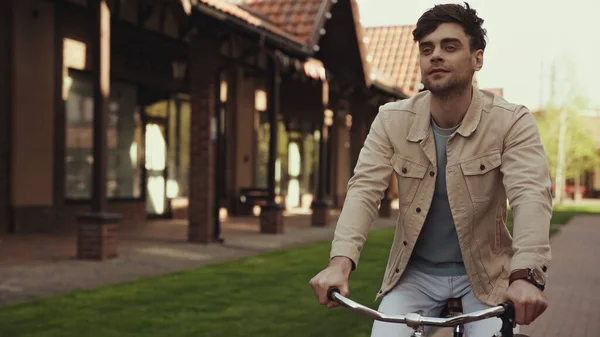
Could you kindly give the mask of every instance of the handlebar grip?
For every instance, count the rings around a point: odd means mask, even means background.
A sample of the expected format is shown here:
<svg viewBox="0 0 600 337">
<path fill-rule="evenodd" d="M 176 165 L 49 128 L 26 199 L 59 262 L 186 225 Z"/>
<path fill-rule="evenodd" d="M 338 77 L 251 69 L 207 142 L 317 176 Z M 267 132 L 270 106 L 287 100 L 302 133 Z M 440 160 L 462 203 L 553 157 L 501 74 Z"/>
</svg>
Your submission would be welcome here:
<svg viewBox="0 0 600 337">
<path fill-rule="evenodd" d="M 327 294 L 330 301 L 335 301 L 335 298 L 333 296 L 334 293 L 340 293 L 339 289 L 335 287 L 333 287 L 329 289 Z"/>
<path fill-rule="evenodd" d="M 506 302 L 500 305 L 504 306 L 505 311 L 501 318 L 502 320 L 502 326 L 500 332 L 503 337 L 513 337 L 513 330 L 515 319 L 515 310 L 513 302 Z"/>
</svg>

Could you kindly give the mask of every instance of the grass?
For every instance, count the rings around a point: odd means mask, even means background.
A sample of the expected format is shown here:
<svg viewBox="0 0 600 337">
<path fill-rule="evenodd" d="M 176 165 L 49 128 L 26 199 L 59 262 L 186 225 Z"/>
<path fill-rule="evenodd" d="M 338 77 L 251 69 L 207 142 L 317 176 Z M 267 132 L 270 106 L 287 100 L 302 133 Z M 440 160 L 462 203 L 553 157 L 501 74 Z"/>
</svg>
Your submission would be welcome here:
<svg viewBox="0 0 600 337">
<path fill-rule="evenodd" d="M 309 279 L 317 273 L 327 262 L 329 243 L 325 242 L 294 249 L 275 252 L 226 263 L 204 267 L 193 270 L 90 291 L 79 292 L 69 295 L 0 309 L 0 336 L 22 337 L 115 336 L 201 336 L 206 337 L 261 336 L 367 336 L 371 326 L 368 321 L 341 309 L 330 311 L 318 304 L 308 285 Z M 352 292 L 356 299 L 367 304 L 372 303 L 382 277 L 392 238 L 392 232 L 389 230 L 371 233 L 360 267 L 352 278 Z"/>
<path fill-rule="evenodd" d="M 318 305 L 307 283 L 327 262 L 329 241 L 308 246 L 270 253 L 231 262 L 203 267 L 193 270 L 107 287 L 0 308 L 0 336 L 22 337 L 117 336 L 174 336 L 201 336 L 208 337 L 253 336 L 275 337 L 340 336 L 348 337 L 369 336 L 372 321 L 341 309 L 328 310 Z M 393 230 L 371 232 L 359 265 L 351 280 L 352 298 L 375 308 L 374 295 L 379 288 L 393 235 Z M 600 213 L 600 207 L 587 209 L 557 208 L 552 223 L 564 222 L 576 213 Z"/>
</svg>

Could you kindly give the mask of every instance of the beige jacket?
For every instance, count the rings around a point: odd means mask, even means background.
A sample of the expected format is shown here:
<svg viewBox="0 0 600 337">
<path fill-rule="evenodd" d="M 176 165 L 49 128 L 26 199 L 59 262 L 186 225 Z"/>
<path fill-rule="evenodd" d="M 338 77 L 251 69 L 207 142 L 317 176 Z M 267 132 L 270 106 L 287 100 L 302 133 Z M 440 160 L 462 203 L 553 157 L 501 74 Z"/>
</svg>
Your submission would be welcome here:
<svg viewBox="0 0 600 337">
<path fill-rule="evenodd" d="M 549 228 L 552 211 L 551 185 L 547 160 L 534 117 L 524 106 L 512 104 L 491 92 L 475 89 L 472 102 L 457 132 L 449 138 L 447 145 L 447 164 L 446 173 L 448 196 L 467 273 L 475 295 L 483 302 L 493 306 L 499 303 L 508 285 L 508 276 L 512 270 L 524 268 L 537 268 L 545 272 L 550 259 Z M 435 186 L 436 162 L 434 139 L 430 125 L 430 92 L 422 92 L 409 99 L 383 105 L 375 119 L 359 156 L 353 177 L 349 181 L 346 199 L 336 227 L 330 256 L 345 256 L 351 259 L 356 267 L 371 226 L 378 216 L 378 206 L 389 183 L 393 171 L 397 176 L 400 207 L 394 239 L 381 288 L 376 297 L 380 298 L 395 286 L 406 267 L 431 204 Z M 507 198 L 513 211 L 514 227 L 514 239 L 506 228 Z"/>
</svg>

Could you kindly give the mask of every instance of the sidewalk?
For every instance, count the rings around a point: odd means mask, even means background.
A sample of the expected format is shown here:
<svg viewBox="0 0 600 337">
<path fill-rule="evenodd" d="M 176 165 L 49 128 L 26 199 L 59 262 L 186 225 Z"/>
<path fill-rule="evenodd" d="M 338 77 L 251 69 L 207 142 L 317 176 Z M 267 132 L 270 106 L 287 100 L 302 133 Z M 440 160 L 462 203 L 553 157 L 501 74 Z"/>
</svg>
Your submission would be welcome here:
<svg viewBox="0 0 600 337">
<path fill-rule="evenodd" d="M 124 229 L 120 237 L 120 257 L 103 262 L 78 260 L 74 258 L 75 246 L 75 236 L 70 234 L 49 236 L 45 235 L 14 236 L 4 238 L 0 244 L 0 306 L 79 290 L 95 288 L 105 285 L 128 282 L 147 277 L 191 269 L 204 265 L 237 259 L 270 251 L 326 240 L 331 240 L 337 219 L 336 215 L 333 211 L 328 226 L 321 228 L 310 227 L 310 216 L 291 216 L 285 218 L 285 233 L 277 235 L 260 234 L 258 230 L 258 220 L 239 218 L 225 224 L 223 232 L 226 244 L 213 244 L 205 245 L 186 242 L 187 223 L 183 221 L 153 222 L 143 224 L 142 229 Z M 377 220 L 373 229 L 395 226 L 395 213 L 390 218 Z"/>
<path fill-rule="evenodd" d="M 521 332 L 531 337 L 595 337 L 600 336 L 600 270 L 598 260 L 600 253 L 600 216 L 577 216 L 557 234 L 552 238 L 551 244 L 553 258 L 548 271 L 549 277 L 546 292 L 550 307 L 532 325 L 521 327 Z M 452 329 L 442 329 L 435 332 L 434 337 L 452 337 Z"/>
</svg>

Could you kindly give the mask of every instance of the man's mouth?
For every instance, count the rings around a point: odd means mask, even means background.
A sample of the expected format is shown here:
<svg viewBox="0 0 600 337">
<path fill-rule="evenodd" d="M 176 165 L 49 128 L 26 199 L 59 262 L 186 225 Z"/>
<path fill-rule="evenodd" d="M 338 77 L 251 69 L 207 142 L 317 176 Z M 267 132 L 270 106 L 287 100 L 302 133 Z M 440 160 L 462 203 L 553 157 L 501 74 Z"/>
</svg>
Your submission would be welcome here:
<svg viewBox="0 0 600 337">
<path fill-rule="evenodd" d="M 430 76 L 432 74 L 444 73 L 447 73 L 448 71 L 442 68 L 435 68 L 429 71 Z"/>
</svg>

